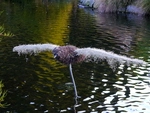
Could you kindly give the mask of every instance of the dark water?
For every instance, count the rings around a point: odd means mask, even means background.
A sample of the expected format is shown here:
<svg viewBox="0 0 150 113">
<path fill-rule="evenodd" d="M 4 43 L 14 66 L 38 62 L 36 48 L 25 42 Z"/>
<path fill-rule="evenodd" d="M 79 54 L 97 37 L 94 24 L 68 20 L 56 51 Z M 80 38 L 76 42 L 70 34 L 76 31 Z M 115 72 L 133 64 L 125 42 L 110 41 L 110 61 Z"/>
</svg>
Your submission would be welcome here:
<svg viewBox="0 0 150 113">
<path fill-rule="evenodd" d="M 75 101 L 74 96 L 74 92 L 69 72 L 68 66 L 60 64 L 60 63 L 54 60 L 52 54 L 48 52 L 41 53 L 35 56 L 19 56 L 15 53 L 12 52 L 13 47 L 22 44 L 45 43 L 52 43 L 60 45 L 72 44 L 81 47 L 94 47 L 103 49 L 127 56 L 133 56 L 144 60 L 150 62 L 149 52 L 150 54 L 150 23 L 149 18 L 144 18 L 133 15 L 116 14 L 99 14 L 89 9 L 84 9 L 77 6 L 77 1 L 63 0 L 23 0 L 25 1 L 17 0 L 0 0 L 0 11 L 4 11 L 0 17 L 0 25 L 4 25 L 6 31 L 10 31 L 16 36 L 12 37 L 4 37 L 0 43 L 0 78 L 3 82 L 5 86 L 4 89 L 8 91 L 4 103 L 10 104 L 5 108 L 1 108 L 0 113 L 58 113 L 60 112 L 71 113 L 75 112 L 80 113 L 149 113 L 150 109 L 150 65 L 137 67 L 133 66 L 128 67 L 123 65 L 117 67 L 115 71 L 110 68 L 106 62 L 100 62 L 96 63 L 88 62 L 73 65 L 73 70 L 78 91 L 81 98 Z"/>
</svg>

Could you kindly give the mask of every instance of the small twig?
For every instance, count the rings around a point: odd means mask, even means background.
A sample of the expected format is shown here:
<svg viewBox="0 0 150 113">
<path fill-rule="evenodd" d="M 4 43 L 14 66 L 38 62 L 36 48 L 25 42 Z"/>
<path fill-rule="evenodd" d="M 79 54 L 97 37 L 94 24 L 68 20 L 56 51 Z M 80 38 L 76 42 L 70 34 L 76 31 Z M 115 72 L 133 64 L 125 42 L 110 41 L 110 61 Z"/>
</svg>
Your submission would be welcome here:
<svg viewBox="0 0 150 113">
<path fill-rule="evenodd" d="M 73 65 L 69 64 L 70 73 L 73 84 L 75 93 L 75 99 L 80 98 L 80 96 L 78 96 L 78 94 L 75 82 L 72 70 L 72 66 Z"/>
</svg>

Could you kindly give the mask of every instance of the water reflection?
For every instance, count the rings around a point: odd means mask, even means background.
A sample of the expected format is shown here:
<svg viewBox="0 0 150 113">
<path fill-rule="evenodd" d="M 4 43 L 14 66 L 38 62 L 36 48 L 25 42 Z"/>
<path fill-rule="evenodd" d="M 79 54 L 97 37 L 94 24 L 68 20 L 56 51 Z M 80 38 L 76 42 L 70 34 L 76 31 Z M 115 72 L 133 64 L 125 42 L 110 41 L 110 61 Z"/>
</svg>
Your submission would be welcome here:
<svg viewBox="0 0 150 113">
<path fill-rule="evenodd" d="M 79 47 L 95 47 L 113 51 L 117 53 L 136 56 L 134 57 L 146 60 L 144 61 L 150 62 L 149 55 L 149 27 L 150 23 L 146 19 L 137 17 L 120 15 L 116 18 L 116 15 L 98 15 L 94 12 L 83 9 L 77 7 L 76 2 L 65 1 L 60 3 L 60 1 L 54 2 L 43 2 L 36 0 L 37 1 L 19 2 L 2 1 L 0 5 L 0 10 L 4 10 L 0 23 L 4 24 L 7 29 L 17 36 L 11 38 L 3 38 L 0 44 L 1 49 L 0 52 L 0 68 L 1 66 L 0 75 L 0 79 L 2 79 L 6 90 L 9 90 L 5 102 L 11 105 L 10 106 L 0 110 L 3 113 L 9 112 L 18 113 L 30 112 L 34 113 L 39 112 L 50 112 L 54 113 L 59 112 L 83 112 L 88 113 L 92 112 L 111 113 L 120 112 L 124 113 L 137 112 L 149 113 L 150 109 L 149 85 L 150 65 L 138 67 L 133 66 L 127 67 L 123 65 L 119 66 L 115 71 L 112 71 L 106 62 L 97 62 L 99 63 L 86 62 L 81 64 L 73 65 L 73 70 L 79 95 L 82 97 L 75 101 L 74 98 L 74 91 L 72 85 L 70 84 L 71 80 L 68 67 L 59 63 L 53 59 L 51 53 L 46 52 L 35 56 L 19 56 L 15 53 L 12 52 L 12 48 L 18 44 L 37 43 L 44 43 L 49 42 L 61 45 L 65 45 L 65 43 L 70 43 Z M 26 62 L 26 57 L 29 60 Z"/>
</svg>

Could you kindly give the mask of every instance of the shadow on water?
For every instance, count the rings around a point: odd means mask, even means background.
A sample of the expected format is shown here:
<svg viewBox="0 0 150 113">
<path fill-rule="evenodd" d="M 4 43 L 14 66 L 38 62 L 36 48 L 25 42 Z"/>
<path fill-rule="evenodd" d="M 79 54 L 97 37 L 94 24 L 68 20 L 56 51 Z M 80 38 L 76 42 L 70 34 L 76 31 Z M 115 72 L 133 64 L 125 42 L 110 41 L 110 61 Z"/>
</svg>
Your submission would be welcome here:
<svg viewBox="0 0 150 113">
<path fill-rule="evenodd" d="M 149 84 L 150 77 L 149 70 L 150 70 L 149 65 L 137 67 L 133 66 L 126 66 L 122 65 L 117 67 L 115 71 L 112 70 L 106 62 L 99 62 L 95 63 L 89 62 L 84 62 L 79 64 L 73 65 L 73 70 L 78 92 L 80 97 L 77 102 L 74 99 L 74 92 L 69 71 L 69 67 L 61 64 L 54 60 L 52 54 L 48 52 L 41 53 L 34 56 L 19 56 L 15 53 L 12 52 L 12 48 L 20 44 L 37 43 L 53 43 L 61 45 L 68 43 L 81 47 L 95 47 L 100 48 L 120 54 L 143 59 L 148 62 L 150 61 L 149 56 L 149 37 L 150 23 L 144 18 L 131 15 L 126 16 L 122 14 L 118 15 L 99 14 L 89 9 L 82 9 L 78 7 L 76 1 L 68 1 L 64 0 L 60 1 L 44 1 L 34 0 L 21 2 L 16 0 L 10 1 L 1 0 L 3 4 L 0 4 L 0 10 L 4 10 L 1 19 L 0 24 L 4 24 L 7 30 L 11 31 L 16 36 L 9 38 L 4 38 L 0 43 L 0 68 L 1 66 L 0 74 L 0 78 L 3 82 L 7 91 L 8 89 L 8 94 L 5 100 L 6 103 L 11 104 L 6 108 L 0 109 L 2 113 L 10 112 L 15 113 L 25 113 L 30 112 L 34 113 L 41 112 L 47 113 L 48 112 L 54 113 L 59 112 L 83 112 L 87 113 L 92 112 L 96 113 L 100 112 L 104 113 L 127 112 L 127 113 L 134 112 L 139 112 L 148 113 L 150 109 Z"/>
</svg>

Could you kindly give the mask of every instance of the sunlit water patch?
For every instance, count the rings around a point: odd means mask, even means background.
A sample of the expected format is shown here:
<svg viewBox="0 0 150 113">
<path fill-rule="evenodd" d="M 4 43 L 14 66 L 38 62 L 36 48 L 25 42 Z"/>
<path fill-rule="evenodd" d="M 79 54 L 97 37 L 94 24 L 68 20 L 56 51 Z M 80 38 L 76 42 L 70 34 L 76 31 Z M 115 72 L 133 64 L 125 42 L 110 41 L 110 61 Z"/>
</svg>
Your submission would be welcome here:
<svg viewBox="0 0 150 113">
<path fill-rule="evenodd" d="M 75 108 L 77 109 L 84 108 L 85 104 L 86 105 L 86 109 L 84 110 L 77 110 L 82 113 L 90 112 L 94 112 L 97 113 L 101 111 L 103 113 L 113 113 L 117 112 L 128 113 L 132 112 L 139 113 L 148 113 L 150 109 L 149 110 L 150 102 L 150 86 L 149 84 L 150 80 L 149 76 L 146 76 L 140 73 L 137 74 L 136 71 L 134 73 L 130 71 L 127 71 L 128 73 L 123 74 L 120 76 L 121 73 L 114 75 L 119 77 L 119 79 L 115 82 L 111 82 L 107 79 L 101 79 L 103 80 L 99 81 L 103 83 L 103 87 L 106 89 L 100 92 L 99 93 L 99 88 L 100 90 L 102 86 L 99 86 L 93 87 L 89 96 L 82 99 L 81 98 L 78 104 L 77 104 Z M 143 67 L 142 70 L 140 70 L 141 68 L 142 67 L 134 69 L 131 67 L 133 70 L 142 71 L 145 71 L 142 73 L 146 74 L 148 71 L 146 72 L 147 69 Z M 117 90 L 115 91 L 116 90 L 113 91 L 106 85 L 112 83 L 111 85 Z M 121 70 L 117 70 L 120 72 L 125 73 Z M 122 65 L 120 68 L 122 69 Z M 105 76 L 106 74 L 102 75 Z"/>
</svg>

